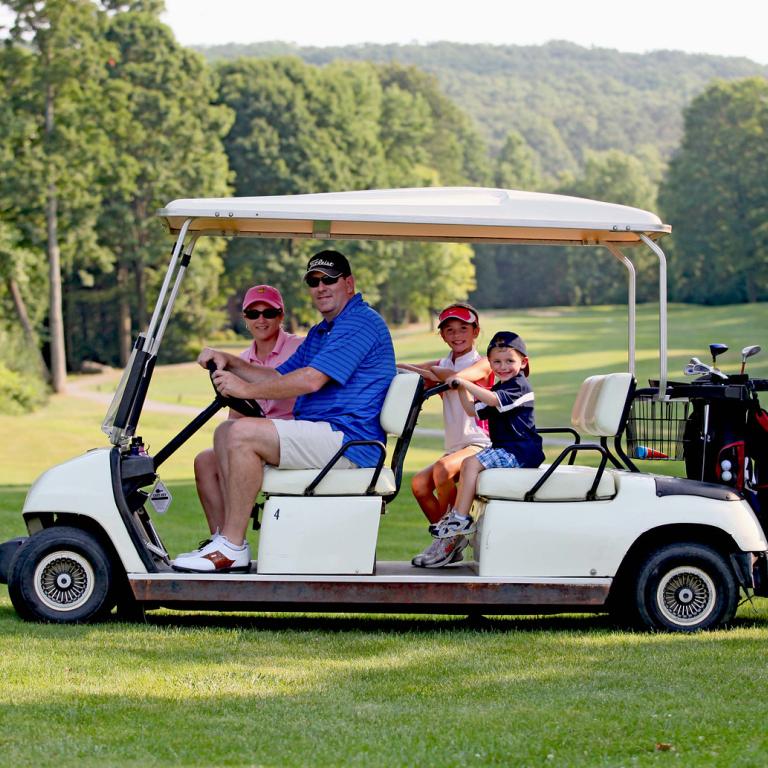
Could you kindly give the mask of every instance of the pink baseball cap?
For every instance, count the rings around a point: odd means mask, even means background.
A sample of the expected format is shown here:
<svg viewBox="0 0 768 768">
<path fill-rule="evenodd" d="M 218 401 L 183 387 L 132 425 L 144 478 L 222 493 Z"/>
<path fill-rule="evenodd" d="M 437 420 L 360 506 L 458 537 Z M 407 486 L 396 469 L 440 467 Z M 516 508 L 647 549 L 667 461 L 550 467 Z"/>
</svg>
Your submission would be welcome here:
<svg viewBox="0 0 768 768">
<path fill-rule="evenodd" d="M 279 291 L 275 288 L 269 285 L 256 285 L 248 289 L 244 297 L 242 305 L 243 310 L 247 309 L 251 304 L 258 302 L 263 302 L 273 307 L 284 311 L 284 306 L 282 297 Z"/>
</svg>

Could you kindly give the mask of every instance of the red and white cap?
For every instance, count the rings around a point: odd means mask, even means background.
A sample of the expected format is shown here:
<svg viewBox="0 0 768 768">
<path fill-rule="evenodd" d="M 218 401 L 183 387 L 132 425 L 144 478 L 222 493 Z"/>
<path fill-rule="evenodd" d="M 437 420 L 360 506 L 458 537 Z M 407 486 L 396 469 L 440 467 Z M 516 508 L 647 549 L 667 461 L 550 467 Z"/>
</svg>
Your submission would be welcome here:
<svg viewBox="0 0 768 768">
<path fill-rule="evenodd" d="M 248 289 L 244 297 L 242 306 L 243 310 L 247 309 L 250 305 L 258 302 L 262 302 L 280 310 L 284 310 L 284 306 L 282 297 L 279 291 L 275 288 L 269 285 L 256 285 Z"/>
<path fill-rule="evenodd" d="M 476 313 L 472 310 L 463 306 L 449 306 L 440 313 L 438 320 L 438 329 L 446 322 L 451 319 L 456 319 L 468 324 L 472 324 L 479 325 L 479 321 Z"/>
</svg>

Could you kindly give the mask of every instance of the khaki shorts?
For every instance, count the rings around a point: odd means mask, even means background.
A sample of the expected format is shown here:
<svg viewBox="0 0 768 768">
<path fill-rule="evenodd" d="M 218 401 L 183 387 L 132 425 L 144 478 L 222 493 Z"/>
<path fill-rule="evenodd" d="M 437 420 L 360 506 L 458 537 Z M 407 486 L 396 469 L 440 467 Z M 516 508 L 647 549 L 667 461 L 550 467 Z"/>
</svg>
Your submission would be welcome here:
<svg viewBox="0 0 768 768">
<path fill-rule="evenodd" d="M 333 430 L 328 423 L 296 420 L 276 419 L 272 421 L 277 430 L 280 444 L 280 458 L 279 469 L 297 469 L 322 468 L 329 462 L 342 446 L 344 436 L 342 432 Z M 358 466 L 343 456 L 334 465 L 333 469 L 345 469 L 354 468 Z"/>
</svg>

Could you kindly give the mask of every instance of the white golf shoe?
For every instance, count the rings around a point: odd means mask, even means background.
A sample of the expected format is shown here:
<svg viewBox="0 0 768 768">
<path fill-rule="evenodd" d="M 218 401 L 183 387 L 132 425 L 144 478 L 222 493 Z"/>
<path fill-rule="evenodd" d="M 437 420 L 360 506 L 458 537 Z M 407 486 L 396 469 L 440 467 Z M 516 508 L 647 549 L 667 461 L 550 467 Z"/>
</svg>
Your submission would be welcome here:
<svg viewBox="0 0 768 768">
<path fill-rule="evenodd" d="M 196 551 L 184 554 L 171 561 L 172 566 L 177 570 L 187 572 L 213 573 L 218 572 L 246 572 L 250 570 L 251 562 L 251 550 L 247 542 L 239 548 L 235 546 L 224 536 L 218 535 L 206 543 Z"/>
</svg>

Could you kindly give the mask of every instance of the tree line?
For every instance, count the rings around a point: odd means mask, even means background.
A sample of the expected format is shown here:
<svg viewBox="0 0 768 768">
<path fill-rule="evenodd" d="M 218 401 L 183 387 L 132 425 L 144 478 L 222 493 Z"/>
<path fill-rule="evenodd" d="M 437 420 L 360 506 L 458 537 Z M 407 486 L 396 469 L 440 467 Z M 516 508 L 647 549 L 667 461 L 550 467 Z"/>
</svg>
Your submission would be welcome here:
<svg viewBox="0 0 768 768">
<path fill-rule="evenodd" d="M 275 42 L 197 47 L 211 63 L 249 56 L 258 58 L 293 55 L 319 67 L 337 60 L 388 63 L 395 61 L 416 67 L 435 76 L 442 91 L 473 118 L 494 157 L 505 143 L 509 130 L 520 134 L 538 156 L 544 173 L 555 178 L 563 172 L 578 173 L 584 165 L 587 151 L 619 150 L 634 155 L 643 148 L 656 150 L 666 161 L 679 144 L 683 133 L 683 109 L 715 79 L 732 80 L 768 75 L 768 68 L 748 59 L 668 51 L 634 54 L 603 48 L 586 48 L 563 40 L 535 46 L 474 44 L 439 42 L 428 44 L 365 44 L 323 48 Z"/>
<path fill-rule="evenodd" d="M 668 165 L 659 150 L 645 145 L 629 151 L 585 148 L 577 168 L 553 174 L 546 159 L 521 131 L 509 130 L 493 152 L 473 118 L 445 93 L 434 74 L 399 62 L 331 61 L 319 67 L 295 56 L 243 57 L 210 64 L 198 53 L 180 45 L 159 18 L 163 5 L 159 0 L 20 0 L 3 3 L 14 16 L 0 56 L 0 403 L 26 409 L 43 396 L 45 376 L 61 391 L 67 370 L 77 370 L 84 359 L 123 365 L 136 332 L 144 328 L 167 263 L 171 242 L 153 213 L 177 197 L 281 194 L 427 185 L 491 185 L 592 197 L 660 211 L 676 227 L 671 246 L 672 298 L 693 301 L 753 301 L 766 299 L 766 146 L 768 87 L 765 78 L 715 82 L 687 107 L 683 140 Z M 392 324 L 424 318 L 448 301 L 469 298 L 482 307 L 623 301 L 625 293 L 623 274 L 610 257 L 585 261 L 579 249 L 510 249 L 449 244 L 349 243 L 344 243 L 366 296 Z M 163 347 L 166 360 L 190 359 L 201 340 L 220 328 L 238 328 L 238 300 L 254 281 L 272 282 L 284 292 L 292 327 L 308 323 L 313 315 L 298 276 L 314 244 L 305 241 L 207 240 L 197 247 Z M 639 263 L 640 272 L 654 269 L 650 259 Z"/>
</svg>

